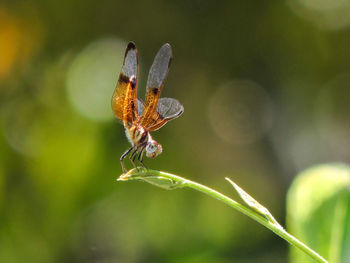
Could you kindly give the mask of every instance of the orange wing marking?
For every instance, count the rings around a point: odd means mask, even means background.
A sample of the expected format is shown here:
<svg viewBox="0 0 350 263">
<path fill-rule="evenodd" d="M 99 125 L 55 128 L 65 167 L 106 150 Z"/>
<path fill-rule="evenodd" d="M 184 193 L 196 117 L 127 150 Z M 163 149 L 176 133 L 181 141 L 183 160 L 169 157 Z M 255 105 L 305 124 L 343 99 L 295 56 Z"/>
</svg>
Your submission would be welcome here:
<svg viewBox="0 0 350 263">
<path fill-rule="evenodd" d="M 159 129 L 163 126 L 169 121 L 174 119 L 180 116 L 184 111 L 182 104 L 175 99 L 171 98 L 160 98 L 158 102 L 157 109 L 158 110 L 154 111 L 147 126 L 144 127 L 150 131 L 154 131 Z M 139 99 L 138 103 L 139 105 L 139 116 L 142 113 L 144 106 L 143 102 Z"/>
<path fill-rule="evenodd" d="M 112 98 L 112 108 L 116 117 L 120 120 L 128 123 L 132 123 L 138 117 L 137 104 L 137 94 L 136 96 L 138 73 L 138 55 L 137 50 L 134 43 L 130 42 L 127 47 L 125 54 L 123 66 L 115 89 Z"/>
</svg>

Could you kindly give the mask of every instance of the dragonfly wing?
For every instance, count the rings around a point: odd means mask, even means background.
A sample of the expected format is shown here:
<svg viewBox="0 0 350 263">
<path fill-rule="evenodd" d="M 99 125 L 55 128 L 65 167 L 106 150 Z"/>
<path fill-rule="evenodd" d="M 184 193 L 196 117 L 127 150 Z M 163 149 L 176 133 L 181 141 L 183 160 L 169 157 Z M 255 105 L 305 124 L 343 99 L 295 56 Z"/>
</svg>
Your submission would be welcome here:
<svg viewBox="0 0 350 263">
<path fill-rule="evenodd" d="M 138 115 L 141 116 L 144 110 L 144 102 L 139 98 L 137 98 L 137 107 Z"/>
<path fill-rule="evenodd" d="M 169 120 L 172 119 L 179 117 L 184 111 L 184 107 L 182 105 L 178 100 L 171 98 L 160 98 L 158 102 L 157 108 L 157 112 L 159 113 L 165 118 Z"/>
<path fill-rule="evenodd" d="M 130 42 L 127 47 L 125 54 L 124 60 L 120 75 L 115 89 L 112 98 L 112 108 L 116 117 L 120 120 L 129 123 L 133 122 L 138 116 L 137 103 L 137 90 L 138 68 L 138 53 L 134 43 Z"/>
<path fill-rule="evenodd" d="M 152 120 L 147 128 L 149 129 L 147 130 L 153 131 L 157 130 L 163 126 L 169 121 L 174 119 L 178 117 L 184 112 L 184 108 L 180 102 L 175 99 L 171 98 L 160 98 L 158 102 L 157 109 L 157 110 L 153 116 Z"/>
<path fill-rule="evenodd" d="M 153 63 L 150 69 L 146 89 L 146 95 L 145 108 L 142 115 L 140 119 L 140 125 L 147 127 L 149 122 L 151 122 L 155 114 L 157 108 L 158 102 L 162 88 L 163 88 L 165 79 L 168 73 L 169 69 L 172 59 L 172 50 L 170 45 L 166 42 L 160 49 L 156 55 Z"/>
</svg>

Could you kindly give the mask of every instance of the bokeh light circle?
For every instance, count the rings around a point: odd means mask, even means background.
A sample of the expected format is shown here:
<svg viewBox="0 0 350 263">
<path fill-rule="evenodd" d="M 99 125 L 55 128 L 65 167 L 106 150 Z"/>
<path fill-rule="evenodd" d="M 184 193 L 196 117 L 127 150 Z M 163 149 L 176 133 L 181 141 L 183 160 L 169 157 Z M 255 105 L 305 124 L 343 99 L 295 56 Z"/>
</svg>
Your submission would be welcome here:
<svg viewBox="0 0 350 263">
<path fill-rule="evenodd" d="M 68 70 L 66 84 L 68 96 L 72 104 L 77 111 L 87 118 L 99 121 L 110 120 L 113 116 L 110 103 L 113 91 L 115 87 L 123 61 L 124 54 L 126 43 L 116 38 L 109 38 L 96 41 L 85 48 L 76 56 Z"/>
<path fill-rule="evenodd" d="M 269 96 L 261 86 L 254 82 L 249 80 L 236 80 L 225 84 L 218 89 L 213 96 L 209 104 L 209 117 L 212 128 L 220 138 L 229 143 L 236 144 L 247 144 L 252 143 L 258 140 L 270 129 L 273 119 L 273 107 L 272 102 Z"/>
<path fill-rule="evenodd" d="M 292 11 L 301 17 L 311 22 L 320 28 L 326 30 L 338 30 L 343 29 L 349 27 L 350 23 L 350 0 L 331 0 L 333 1 L 325 0 L 288 0 L 288 4 Z"/>
</svg>

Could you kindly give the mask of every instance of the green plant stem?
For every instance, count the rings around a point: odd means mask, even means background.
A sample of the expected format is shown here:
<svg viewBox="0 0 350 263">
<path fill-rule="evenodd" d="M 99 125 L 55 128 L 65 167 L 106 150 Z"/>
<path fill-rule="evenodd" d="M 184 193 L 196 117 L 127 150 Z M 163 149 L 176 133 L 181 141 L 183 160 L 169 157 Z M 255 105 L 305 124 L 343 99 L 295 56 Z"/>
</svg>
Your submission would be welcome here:
<svg viewBox="0 0 350 263">
<path fill-rule="evenodd" d="M 206 194 L 216 199 L 221 201 L 249 217 L 263 225 L 284 239 L 288 242 L 301 250 L 312 258 L 317 262 L 328 263 L 325 259 L 306 245 L 290 234 L 279 224 L 274 220 L 272 220 L 248 207 L 245 206 L 222 194 L 208 187 L 193 181 L 165 172 L 153 170 L 133 169 L 126 174 L 121 176 L 118 180 L 124 181 L 127 180 L 139 179 L 167 189 L 173 189 L 185 187 L 191 188 Z M 163 184 L 162 182 L 163 178 L 170 179 Z"/>
</svg>

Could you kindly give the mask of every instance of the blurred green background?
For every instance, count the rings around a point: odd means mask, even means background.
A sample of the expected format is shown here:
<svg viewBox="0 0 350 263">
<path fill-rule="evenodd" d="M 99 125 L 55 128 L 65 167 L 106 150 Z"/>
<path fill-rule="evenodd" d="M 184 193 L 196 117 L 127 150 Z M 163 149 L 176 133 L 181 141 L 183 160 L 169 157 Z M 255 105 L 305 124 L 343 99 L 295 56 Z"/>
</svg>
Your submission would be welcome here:
<svg viewBox="0 0 350 263">
<path fill-rule="evenodd" d="M 332 161 L 350 162 L 350 0 L 228 1 L 182 1 L 42 0 L 25 1 L 3 0 L 0 4 L 0 262 L 240 262 L 287 262 L 288 244 L 262 226 L 214 200 L 188 190 L 170 192 L 142 183 L 119 183 L 115 181 L 121 172 L 119 157 L 129 146 L 122 126 L 113 117 L 110 101 L 121 67 L 127 41 L 134 41 L 139 51 L 140 63 L 139 96 L 143 97 L 148 70 L 157 51 L 167 41 L 173 46 L 174 58 L 162 96 L 177 98 L 185 107 L 185 114 L 153 134 L 155 139 L 163 145 L 163 154 L 153 160 L 144 160 L 149 167 L 174 173 L 208 185 L 237 198 L 224 176 L 230 177 L 269 209 L 281 223 L 285 224 L 285 198 L 287 189 L 296 173 L 314 164 Z"/>
</svg>

